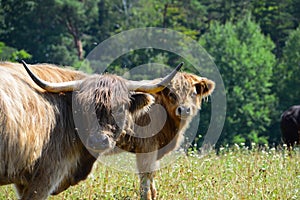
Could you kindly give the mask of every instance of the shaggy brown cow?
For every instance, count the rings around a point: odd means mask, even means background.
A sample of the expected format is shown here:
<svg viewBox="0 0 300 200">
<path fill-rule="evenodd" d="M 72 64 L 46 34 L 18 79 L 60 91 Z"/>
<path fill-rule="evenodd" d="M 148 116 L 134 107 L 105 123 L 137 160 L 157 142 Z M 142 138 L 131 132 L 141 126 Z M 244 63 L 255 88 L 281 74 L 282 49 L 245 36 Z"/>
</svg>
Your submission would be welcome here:
<svg viewBox="0 0 300 200">
<path fill-rule="evenodd" d="M 156 110 L 152 118 L 151 124 L 148 113 L 136 119 L 136 124 L 142 127 L 141 131 L 139 127 L 134 129 L 134 134 L 129 134 L 121 135 L 117 142 L 116 146 L 126 151 L 136 153 L 137 162 L 137 166 L 140 173 L 140 179 L 141 199 L 156 199 L 157 194 L 154 182 L 154 173 L 158 168 L 158 160 L 171 151 L 177 149 L 184 139 L 184 133 L 192 119 L 197 113 L 201 106 L 202 99 L 207 97 L 214 91 L 215 83 L 211 80 L 187 73 L 177 73 L 175 77 L 165 89 L 154 95 L 156 104 L 162 105 L 166 110 L 166 121 L 161 130 L 157 134 L 155 131 L 157 126 L 160 126 L 161 122 L 160 118 L 164 115 L 163 110 Z"/>
<path fill-rule="evenodd" d="M 145 85 L 141 82 L 128 81 L 120 77 L 108 74 L 91 76 L 75 71 L 48 65 L 30 66 L 38 77 L 34 76 L 28 68 L 25 68 L 32 78 L 40 87 L 33 82 L 19 64 L 9 63 L 0 63 L 1 80 L 0 87 L 0 185 L 9 184 L 15 184 L 17 192 L 22 200 L 32 199 L 38 200 L 47 198 L 49 194 L 64 190 L 64 180 L 72 174 L 78 175 L 67 183 L 72 185 L 85 178 L 90 171 L 95 160 L 83 143 L 78 132 L 82 131 L 84 136 L 87 136 L 87 143 L 92 150 L 96 144 L 97 152 L 100 148 L 103 152 L 114 147 L 116 137 L 130 128 L 137 112 L 141 113 L 152 104 L 153 99 L 151 95 L 140 93 L 130 93 L 131 90 L 151 93 L 161 91 L 176 73 L 176 69 L 159 84 Z M 89 123 L 93 124 L 95 120 L 88 117 L 87 113 L 92 109 L 96 114 L 97 127 L 88 127 Z M 85 125 L 79 128 L 75 126 L 73 113 L 81 114 L 78 118 Z M 116 122 L 112 110 L 121 110 Z M 94 142 L 90 136 L 97 133 L 97 142 Z M 78 106 L 76 111 L 72 105 L 72 100 Z M 50 83 L 42 80 L 37 77 L 49 81 L 64 83 Z M 90 165 L 86 168 L 81 162 L 86 162 Z"/>
<path fill-rule="evenodd" d="M 281 132 L 283 141 L 288 147 L 290 149 L 296 144 L 300 145 L 300 105 L 296 105 L 291 107 L 287 110 L 281 115 Z"/>
</svg>

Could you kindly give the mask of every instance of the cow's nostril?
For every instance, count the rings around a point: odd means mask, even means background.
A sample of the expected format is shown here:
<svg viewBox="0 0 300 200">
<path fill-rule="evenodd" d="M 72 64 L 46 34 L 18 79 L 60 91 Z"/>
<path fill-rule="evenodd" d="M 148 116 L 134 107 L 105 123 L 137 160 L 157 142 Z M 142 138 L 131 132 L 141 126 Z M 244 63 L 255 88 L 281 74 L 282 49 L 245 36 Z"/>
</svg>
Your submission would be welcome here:
<svg viewBox="0 0 300 200">
<path fill-rule="evenodd" d="M 104 135 L 100 135 L 100 136 L 99 140 L 100 144 L 108 144 L 109 143 L 108 136 Z"/>
<path fill-rule="evenodd" d="M 105 137 L 104 141 L 103 139 L 103 144 L 108 144 L 109 142 L 109 141 L 108 137 Z"/>
<path fill-rule="evenodd" d="M 186 109 L 186 114 L 190 114 L 191 109 L 189 108 Z"/>
<path fill-rule="evenodd" d="M 181 115 L 182 111 L 182 107 L 180 105 L 177 109 L 177 114 L 180 115 Z"/>
</svg>

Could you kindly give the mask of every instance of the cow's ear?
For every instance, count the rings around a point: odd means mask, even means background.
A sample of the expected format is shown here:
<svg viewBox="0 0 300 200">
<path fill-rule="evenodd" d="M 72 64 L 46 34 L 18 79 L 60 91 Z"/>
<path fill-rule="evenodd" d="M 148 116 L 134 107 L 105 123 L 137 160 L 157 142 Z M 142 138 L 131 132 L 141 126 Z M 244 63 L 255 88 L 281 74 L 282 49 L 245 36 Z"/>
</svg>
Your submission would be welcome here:
<svg viewBox="0 0 300 200">
<path fill-rule="evenodd" d="M 202 78 L 202 79 L 195 83 L 195 86 L 197 94 L 203 96 L 201 97 L 205 97 L 210 96 L 213 91 L 215 87 L 215 83 L 212 81 L 208 79 L 204 78 Z"/>
<path fill-rule="evenodd" d="M 131 96 L 131 101 L 129 109 L 130 112 L 136 114 L 138 113 L 138 115 L 146 113 L 149 109 L 152 104 L 153 104 L 155 100 L 153 96 L 149 94 L 141 93 L 136 93 Z"/>
</svg>

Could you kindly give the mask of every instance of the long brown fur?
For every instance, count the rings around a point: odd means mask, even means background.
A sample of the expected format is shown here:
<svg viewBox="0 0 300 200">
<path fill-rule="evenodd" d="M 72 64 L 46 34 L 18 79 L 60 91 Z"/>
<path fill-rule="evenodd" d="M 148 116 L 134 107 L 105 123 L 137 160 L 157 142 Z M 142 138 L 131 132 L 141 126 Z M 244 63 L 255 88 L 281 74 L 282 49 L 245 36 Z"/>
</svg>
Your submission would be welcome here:
<svg viewBox="0 0 300 200">
<path fill-rule="evenodd" d="M 59 94 L 47 92 L 37 86 L 31 79 L 20 64 L 4 62 L 0 64 L 0 159 L 0 185 L 11 184 L 15 184 L 19 197 L 23 200 L 35 200 L 46 199 L 51 193 L 56 194 L 86 178 L 90 172 L 96 159 L 87 150 L 80 139 L 75 127 L 72 111 L 72 93 Z M 131 105 L 132 101 L 128 90 L 122 90 L 124 85 L 124 80 L 120 77 L 109 75 L 97 75 L 90 77 L 83 73 L 46 64 L 42 64 L 29 66 L 35 74 L 46 81 L 58 82 L 84 79 L 81 90 L 75 93 L 76 100 L 84 104 L 93 96 L 98 104 L 94 107 L 101 105 L 105 108 L 114 108 L 114 103 Z M 97 85 L 104 90 L 108 90 L 109 96 L 105 95 L 101 97 L 102 93 L 97 93 Z M 93 91 L 88 91 L 85 94 L 85 84 L 94 84 Z M 104 116 L 100 116 L 104 119 L 111 118 L 111 114 Z M 148 107 L 152 102 L 148 98 Z M 127 121 L 131 119 L 127 109 L 128 118 Z M 105 113 L 111 113 L 107 109 Z M 107 122 L 113 122 L 111 119 Z"/>
<path fill-rule="evenodd" d="M 156 199 L 156 191 L 154 183 L 154 173 L 157 169 L 159 160 L 168 153 L 178 148 L 184 139 L 184 133 L 188 127 L 191 121 L 201 107 L 202 99 L 210 95 L 214 89 L 215 85 L 213 81 L 191 74 L 178 72 L 167 88 L 155 95 L 155 103 L 161 105 L 166 109 L 167 119 L 162 129 L 158 133 L 154 132 L 155 128 L 160 124 L 160 117 L 164 114 L 157 110 L 151 122 L 148 113 L 142 116 L 135 122 L 140 126 L 146 126 L 141 129 L 139 128 L 135 128 L 134 133 L 124 135 L 117 141 L 117 146 L 125 151 L 132 152 L 137 154 L 137 165 L 140 172 L 140 179 L 141 199 Z M 184 105 L 191 108 L 191 113 L 188 117 L 183 119 L 177 116 L 175 111 L 179 105 Z M 178 97 L 175 101 L 170 96 L 170 91 Z M 147 126 L 150 122 L 151 126 Z M 192 95 L 196 92 L 195 96 Z"/>
</svg>

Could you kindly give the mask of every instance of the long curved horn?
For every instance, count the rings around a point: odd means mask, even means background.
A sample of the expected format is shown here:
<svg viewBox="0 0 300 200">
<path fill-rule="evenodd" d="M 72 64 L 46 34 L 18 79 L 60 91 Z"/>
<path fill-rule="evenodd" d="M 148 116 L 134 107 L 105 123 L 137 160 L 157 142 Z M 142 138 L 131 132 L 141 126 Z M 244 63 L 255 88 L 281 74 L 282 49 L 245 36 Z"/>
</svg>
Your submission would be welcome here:
<svg viewBox="0 0 300 200">
<path fill-rule="evenodd" d="M 22 61 L 21 61 L 25 69 L 34 82 L 40 87 L 44 89 L 49 92 L 57 93 L 62 92 L 68 92 L 73 91 L 79 89 L 78 87 L 82 81 L 81 80 L 64 82 L 60 83 L 51 83 L 43 80 L 36 76 L 29 68 L 23 59 Z M 164 89 L 173 78 L 183 65 L 183 61 L 168 75 L 160 82 L 158 83 L 150 83 L 148 82 L 146 83 L 142 81 L 129 81 L 126 83 L 129 90 L 138 92 L 155 93 L 156 93 Z"/>
<path fill-rule="evenodd" d="M 40 87 L 44 89 L 49 92 L 57 93 L 62 92 L 68 92 L 73 91 L 78 89 L 78 85 L 83 81 L 77 80 L 79 81 L 71 81 L 59 83 L 51 83 L 43 80 L 38 77 L 30 70 L 25 61 L 21 60 L 23 61 L 21 61 L 25 69 L 34 82 Z"/>
<path fill-rule="evenodd" d="M 163 90 L 174 77 L 179 70 L 180 70 L 184 63 L 182 61 L 170 74 L 165 77 L 164 77 L 162 81 L 158 83 L 149 83 L 149 81 L 146 83 L 142 81 L 128 81 L 127 84 L 128 89 L 132 91 L 141 92 L 152 93 L 156 93 Z"/>
</svg>

